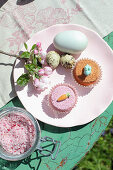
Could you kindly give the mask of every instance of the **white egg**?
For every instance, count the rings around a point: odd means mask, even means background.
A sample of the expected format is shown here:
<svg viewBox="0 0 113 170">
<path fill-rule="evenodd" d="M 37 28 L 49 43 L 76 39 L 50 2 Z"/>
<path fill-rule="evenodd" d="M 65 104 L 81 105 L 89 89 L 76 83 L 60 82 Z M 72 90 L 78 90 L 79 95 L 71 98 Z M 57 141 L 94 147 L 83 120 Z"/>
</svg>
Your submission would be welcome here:
<svg viewBox="0 0 113 170">
<path fill-rule="evenodd" d="M 56 49 L 60 50 L 62 52 L 73 54 L 77 54 L 82 52 L 87 46 L 88 44 L 88 40 L 85 34 L 79 31 L 71 30 L 67 30 L 69 31 L 64 31 L 57 34 L 54 38 L 53 43 Z"/>
</svg>

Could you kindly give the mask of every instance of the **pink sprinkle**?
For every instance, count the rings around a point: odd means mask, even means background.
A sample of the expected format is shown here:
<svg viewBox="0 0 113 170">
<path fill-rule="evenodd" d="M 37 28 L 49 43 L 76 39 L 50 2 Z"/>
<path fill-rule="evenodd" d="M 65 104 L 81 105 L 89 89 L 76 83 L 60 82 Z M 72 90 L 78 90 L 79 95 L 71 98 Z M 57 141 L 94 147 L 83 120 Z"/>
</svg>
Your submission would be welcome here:
<svg viewBox="0 0 113 170">
<path fill-rule="evenodd" d="M 28 118 L 20 114 L 20 115 L 16 113 L 12 113 L 14 114 L 8 114 L 1 118 L 0 125 L 0 143 L 3 148 L 9 153 L 11 153 L 15 155 L 17 155 L 21 154 L 25 152 L 33 145 L 35 133 L 34 125 L 32 123 Z"/>
</svg>

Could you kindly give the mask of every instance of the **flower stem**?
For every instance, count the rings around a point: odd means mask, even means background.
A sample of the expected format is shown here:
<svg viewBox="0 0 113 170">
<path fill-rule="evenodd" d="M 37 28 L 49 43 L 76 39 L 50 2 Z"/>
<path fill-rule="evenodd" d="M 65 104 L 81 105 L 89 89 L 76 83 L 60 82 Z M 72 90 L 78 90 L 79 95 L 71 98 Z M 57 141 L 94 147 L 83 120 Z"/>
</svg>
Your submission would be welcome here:
<svg viewBox="0 0 113 170">
<path fill-rule="evenodd" d="M 19 57 L 19 55 L 8 53 L 1 50 L 0 49 L 0 53 L 3 54 L 10 56 L 17 57 Z"/>
</svg>

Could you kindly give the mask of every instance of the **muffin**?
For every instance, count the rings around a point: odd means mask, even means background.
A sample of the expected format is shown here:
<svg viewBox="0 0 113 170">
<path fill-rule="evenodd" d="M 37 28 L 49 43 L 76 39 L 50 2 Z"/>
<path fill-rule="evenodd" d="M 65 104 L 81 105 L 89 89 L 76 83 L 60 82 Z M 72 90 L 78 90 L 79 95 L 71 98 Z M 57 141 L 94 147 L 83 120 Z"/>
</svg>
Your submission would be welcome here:
<svg viewBox="0 0 113 170">
<path fill-rule="evenodd" d="M 53 111 L 62 112 L 67 112 L 71 111 L 73 107 L 74 107 L 77 102 L 77 92 L 75 88 L 71 85 L 67 84 L 59 84 L 55 86 L 54 86 L 51 91 L 49 95 L 49 105 L 52 109 Z"/>
<path fill-rule="evenodd" d="M 99 65 L 94 60 L 88 59 L 82 59 L 78 61 L 73 69 L 73 72 L 72 72 L 74 80 L 80 85 L 87 87 L 92 87 L 99 82 L 101 75 L 101 70 Z"/>
</svg>

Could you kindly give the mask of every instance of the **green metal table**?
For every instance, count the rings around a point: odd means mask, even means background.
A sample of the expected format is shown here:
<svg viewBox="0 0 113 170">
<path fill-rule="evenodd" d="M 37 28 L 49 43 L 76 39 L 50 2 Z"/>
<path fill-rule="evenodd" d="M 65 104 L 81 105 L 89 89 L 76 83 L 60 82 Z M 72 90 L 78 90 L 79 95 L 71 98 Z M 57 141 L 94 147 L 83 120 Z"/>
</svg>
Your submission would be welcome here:
<svg viewBox="0 0 113 170">
<path fill-rule="evenodd" d="M 60 141 L 61 141 L 61 145 L 57 158 L 54 160 L 51 159 L 51 157 L 45 157 L 41 155 L 38 151 L 35 151 L 32 155 L 25 159 L 20 161 L 17 161 L 13 162 L 0 159 L 0 170 L 23 170 L 21 169 L 28 170 L 51 170 L 58 170 L 62 169 L 66 170 L 71 169 L 82 159 L 93 146 L 95 142 L 99 139 L 99 137 L 105 129 L 109 123 L 111 118 L 112 118 L 113 112 L 113 101 L 106 110 L 98 117 L 94 120 L 89 123 L 82 126 L 78 126 L 70 128 L 65 128 L 55 127 L 44 123 L 39 121 L 39 122 L 41 129 L 41 133 L 42 131 L 41 137 L 48 136 Z M 18 97 L 17 97 L 12 100 L 6 105 L 2 108 L 9 107 L 22 107 L 23 109 L 23 106 L 19 100 Z M 104 39 L 111 47 L 113 50 L 113 32 L 104 38 Z"/>
</svg>

